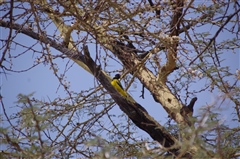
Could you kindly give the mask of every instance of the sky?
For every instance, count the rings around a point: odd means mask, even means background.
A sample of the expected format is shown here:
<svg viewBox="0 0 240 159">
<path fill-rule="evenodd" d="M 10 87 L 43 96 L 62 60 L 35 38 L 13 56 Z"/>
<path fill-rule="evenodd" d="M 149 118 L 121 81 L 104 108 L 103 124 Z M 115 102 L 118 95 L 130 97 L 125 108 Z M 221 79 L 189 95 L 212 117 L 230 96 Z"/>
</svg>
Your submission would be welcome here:
<svg viewBox="0 0 240 159">
<path fill-rule="evenodd" d="M 52 99 L 55 97 L 62 97 L 66 96 L 66 91 L 65 93 L 62 87 L 58 88 L 59 84 L 57 78 L 53 75 L 52 70 L 49 69 L 49 65 L 45 64 L 41 64 L 28 71 L 19 73 L 9 72 L 8 71 L 7 76 L 1 73 L 0 78 L 0 92 L 3 97 L 3 102 L 5 103 L 7 114 L 11 114 L 17 111 L 16 105 L 17 97 L 19 93 L 25 94 L 29 94 L 35 92 L 34 96 L 39 99 L 47 100 L 48 98 Z M 94 78 L 90 74 L 68 59 L 58 59 L 57 62 L 61 72 L 65 71 L 64 70 L 67 63 L 70 68 L 67 72 L 66 76 L 71 85 L 71 89 L 77 92 L 83 90 L 93 87 L 96 83 Z M 165 124 L 167 120 L 167 114 L 160 104 L 156 103 L 153 99 L 149 92 L 145 88 L 145 99 L 140 98 L 142 86 L 138 81 L 136 89 L 130 88 L 129 92 L 137 102 L 141 104 L 154 118 L 162 124 Z M 18 70 L 27 69 L 36 60 L 37 52 L 33 55 L 31 51 L 28 53 L 24 54 L 20 57 L 14 59 L 13 64 L 14 62 L 13 69 Z M 200 109 L 207 104 L 213 103 L 217 98 L 219 94 L 218 92 L 211 93 L 207 91 L 198 95 L 198 100 L 195 105 L 196 110 L 194 114 L 196 116 L 200 113 Z M 239 48 L 236 54 L 228 54 L 228 52 L 224 53 L 223 57 L 225 60 L 223 64 L 230 67 L 233 73 L 238 69 L 240 69 L 240 65 L 239 63 L 240 59 L 239 52 L 240 54 Z M 15 40 L 30 46 L 36 44 L 33 40 L 23 35 L 19 35 Z M 226 107 L 223 114 L 223 118 L 227 121 L 235 126 L 240 123 L 233 123 L 229 122 L 231 113 L 233 113 L 234 109 L 229 109 L 227 102 Z M 11 49 L 11 54 L 16 55 L 19 53 L 25 51 L 21 48 L 17 46 Z M 8 36 L 8 30 L 1 28 L 0 32 L 1 40 Z M 192 89 L 201 87 L 206 81 L 202 80 L 201 83 L 196 83 L 192 85 Z M 121 114 L 119 110 L 118 106 L 115 106 L 112 112 L 117 114 Z M 223 38 L 231 36 L 227 34 L 222 33 L 219 38 Z M 117 67 L 113 64 L 111 70 L 119 69 L 119 64 Z M 38 45 L 34 48 L 41 50 L 40 46 Z M 58 53 L 53 48 L 51 51 Z M 2 115 L 3 112 L 2 107 L 0 110 Z M 147 133 L 140 132 L 145 136 Z M 90 48 L 90 52 L 95 51 Z"/>
<path fill-rule="evenodd" d="M 40 99 L 44 99 L 51 98 L 58 96 L 65 96 L 66 94 L 61 87 L 58 90 L 58 81 L 56 77 L 52 75 L 52 70 L 50 70 L 48 65 L 42 64 L 26 72 L 18 73 L 9 72 L 7 75 L 1 74 L 1 93 L 3 97 L 3 101 L 9 109 L 7 110 L 10 115 L 15 109 L 15 103 L 17 100 L 16 96 L 20 93 L 25 94 L 29 94 L 35 91 L 35 96 Z M 71 88 L 77 92 L 79 89 L 79 91 L 93 87 L 94 81 L 93 77 L 88 73 L 68 59 L 60 59 L 59 62 L 60 71 L 63 71 L 67 62 L 73 65 L 71 69 L 67 72 L 67 79 L 71 84 Z M 129 92 L 133 97 L 137 101 L 146 108 L 149 113 L 162 124 L 166 121 L 167 115 L 158 103 L 155 102 L 149 92 L 145 88 L 145 99 L 140 98 L 141 92 L 141 86 L 138 81 L 137 89 L 130 89 Z M 27 53 L 21 57 L 15 59 L 13 69 L 18 70 L 26 69 L 31 65 L 34 58 L 31 53 Z M 196 110 L 200 109 L 204 104 L 214 102 L 214 100 L 219 94 L 213 94 L 209 92 L 205 92 L 198 96 L 198 100 L 195 105 Z M 226 59 L 223 63 L 231 68 L 232 72 L 239 68 L 239 63 L 240 59 L 238 54 L 233 55 L 232 53 L 230 57 L 226 52 Z M 16 47 L 16 48 L 11 50 L 11 54 L 22 52 L 21 48 Z M 24 42 L 28 43 L 32 43 L 32 40 L 24 37 Z M 202 86 L 197 83 L 194 84 L 192 89 L 197 88 Z M 1 37 L 6 36 L 6 32 L 2 31 Z M 24 36 L 20 35 L 19 40 Z M 119 111 L 116 109 L 117 113 Z M 202 82 L 204 83 L 204 79 Z"/>
</svg>

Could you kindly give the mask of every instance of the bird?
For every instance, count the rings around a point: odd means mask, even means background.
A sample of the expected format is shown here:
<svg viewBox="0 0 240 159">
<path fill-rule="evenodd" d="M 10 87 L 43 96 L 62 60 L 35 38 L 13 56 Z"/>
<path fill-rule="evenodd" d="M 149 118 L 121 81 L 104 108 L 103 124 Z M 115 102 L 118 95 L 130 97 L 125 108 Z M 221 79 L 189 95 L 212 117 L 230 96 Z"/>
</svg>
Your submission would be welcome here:
<svg viewBox="0 0 240 159">
<path fill-rule="evenodd" d="M 192 117 L 193 116 L 194 108 L 193 110 L 194 105 L 197 100 L 197 97 L 196 97 L 192 98 L 192 99 L 189 104 L 188 106 L 187 106 L 190 111 L 188 116 Z"/>
<path fill-rule="evenodd" d="M 181 115 L 184 117 L 185 117 L 186 120 L 189 126 L 193 125 L 194 122 L 190 120 L 193 118 L 193 114 L 194 110 L 193 108 L 196 101 L 197 101 L 197 97 L 193 97 L 195 98 L 192 98 L 190 102 L 187 106 L 185 104 L 180 111 Z"/>
<path fill-rule="evenodd" d="M 194 109 L 193 110 L 194 105 L 197 100 L 197 97 L 196 97 L 192 99 L 188 105 L 189 106 L 183 106 L 180 113 L 184 116 L 191 117 L 192 117 Z"/>
<path fill-rule="evenodd" d="M 111 82 L 111 84 L 122 96 L 127 97 L 128 96 L 126 92 L 123 88 L 119 80 L 120 78 L 120 74 L 116 74 L 113 78 Z"/>
</svg>

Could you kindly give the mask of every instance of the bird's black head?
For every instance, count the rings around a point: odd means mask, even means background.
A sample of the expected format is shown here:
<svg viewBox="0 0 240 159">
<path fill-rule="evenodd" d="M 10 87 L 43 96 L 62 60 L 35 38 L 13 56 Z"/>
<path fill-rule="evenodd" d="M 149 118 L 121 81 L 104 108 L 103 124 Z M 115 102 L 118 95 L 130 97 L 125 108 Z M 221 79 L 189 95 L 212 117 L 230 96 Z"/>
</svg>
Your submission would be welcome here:
<svg viewBox="0 0 240 159">
<path fill-rule="evenodd" d="M 116 74 L 113 79 L 119 79 L 120 78 L 120 74 Z"/>
</svg>

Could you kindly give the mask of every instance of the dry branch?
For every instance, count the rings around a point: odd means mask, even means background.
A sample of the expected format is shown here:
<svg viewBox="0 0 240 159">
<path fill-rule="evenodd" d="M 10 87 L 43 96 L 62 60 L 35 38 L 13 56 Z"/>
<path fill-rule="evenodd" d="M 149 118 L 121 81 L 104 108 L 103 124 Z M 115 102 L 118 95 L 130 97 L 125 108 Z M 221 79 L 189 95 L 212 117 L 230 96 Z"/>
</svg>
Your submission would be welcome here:
<svg viewBox="0 0 240 159">
<path fill-rule="evenodd" d="M 147 132 L 153 139 L 157 141 L 169 151 L 175 155 L 179 154 L 178 149 L 180 147 L 176 148 L 177 141 L 172 135 L 167 132 L 167 130 L 151 117 L 145 109 L 139 104 L 135 102 L 131 102 L 127 100 L 118 93 L 110 83 L 109 79 L 101 69 L 92 59 L 90 55 L 86 46 L 84 46 L 84 56 L 81 52 L 77 52 L 69 49 L 62 45 L 57 43 L 53 40 L 44 36 L 38 34 L 29 29 L 25 28 L 18 24 L 11 24 L 12 28 L 16 30 L 20 33 L 22 33 L 34 39 L 50 45 L 52 47 L 66 55 L 70 58 L 79 61 L 83 62 L 89 68 L 92 73 L 96 78 L 110 94 L 114 100 L 119 106 L 122 111 L 126 113 L 131 120 L 141 129 Z M 0 20 L 0 26 L 9 28 L 11 26 L 7 22 Z"/>
</svg>

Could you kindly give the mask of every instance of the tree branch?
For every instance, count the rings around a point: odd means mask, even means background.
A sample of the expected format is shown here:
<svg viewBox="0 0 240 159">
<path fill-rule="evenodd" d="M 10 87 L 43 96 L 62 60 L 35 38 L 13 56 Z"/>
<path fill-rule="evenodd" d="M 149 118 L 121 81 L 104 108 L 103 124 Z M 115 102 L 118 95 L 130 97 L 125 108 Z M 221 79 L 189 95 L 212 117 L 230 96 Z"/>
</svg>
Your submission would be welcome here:
<svg viewBox="0 0 240 159">
<path fill-rule="evenodd" d="M 227 25 L 230 20 L 239 12 L 240 12 L 240 10 L 239 8 L 236 12 L 228 16 L 227 19 L 223 25 L 222 23 L 222 25 L 217 31 L 213 37 L 212 37 L 208 43 L 208 45 L 197 55 L 198 56 L 194 58 L 189 64 L 189 66 L 191 65 L 204 53 L 215 40 L 216 38 L 222 30 L 223 29 L 225 25 Z"/>
<path fill-rule="evenodd" d="M 136 54 L 124 51 L 124 48 L 126 48 L 123 43 L 118 42 L 114 41 L 110 47 L 110 44 L 108 49 L 109 49 L 120 59 L 129 70 L 138 68 L 139 70 L 136 74 L 136 76 L 143 84 L 147 89 L 151 91 L 155 101 L 159 102 L 173 119 L 178 123 L 182 125 L 187 125 L 187 123 L 180 113 L 180 108 L 181 110 L 182 106 L 169 89 L 164 83 L 159 83 L 156 79 L 156 78 L 151 71 L 147 69 L 144 65 L 142 65 L 143 60 L 139 61 L 136 57 Z M 80 63 L 85 65 L 83 61 L 85 61 L 85 59 L 83 56 L 81 60 L 76 60 L 79 59 L 75 57 L 79 56 L 79 53 L 71 49 L 66 48 L 66 47 L 56 43 L 55 41 L 43 35 L 40 35 L 27 28 L 25 28 L 19 24 L 13 23 L 12 28 L 33 38 L 34 39 L 41 41 L 47 44 L 60 51 L 79 64 Z M 0 26 L 7 27 L 9 29 L 10 25 L 9 23 L 2 20 L 0 20 Z M 91 69 L 87 67 L 89 70 L 87 71 L 93 73 L 90 71 Z M 155 90 L 153 91 L 150 90 Z"/>
<path fill-rule="evenodd" d="M 161 10 L 160 9 L 156 7 L 157 6 L 153 4 L 152 0 L 148 0 L 148 1 L 152 8 L 155 8 L 155 11 L 156 17 L 160 18 Z"/>
<path fill-rule="evenodd" d="M 141 129 L 148 133 L 152 138 L 157 141 L 163 146 L 168 149 L 168 151 L 172 153 L 176 156 L 180 153 L 178 151 L 180 147 L 177 148 L 172 146 L 176 146 L 177 141 L 172 135 L 167 132 L 167 130 L 151 117 L 145 109 L 138 103 L 127 100 L 118 93 L 110 83 L 109 78 L 105 74 L 105 72 L 101 70 L 100 66 L 97 66 L 96 64 L 90 56 L 87 46 L 83 46 L 84 55 L 80 52 L 75 51 L 67 48 L 61 44 L 59 44 L 55 41 L 47 37 L 38 34 L 29 29 L 25 28 L 18 24 L 11 24 L 12 28 L 32 38 L 40 41 L 46 44 L 48 44 L 52 47 L 66 55 L 70 58 L 83 63 L 89 68 L 91 72 L 96 78 L 110 94 L 114 100 L 119 106 L 122 111 L 127 114 L 130 119 Z M 0 20 L 0 26 L 5 27 L 11 27 L 7 22 Z"/>
<path fill-rule="evenodd" d="M 158 77 L 159 82 L 160 80 L 164 83 L 166 83 L 167 77 L 171 72 L 173 72 L 176 67 L 177 53 L 178 40 L 172 42 L 168 48 L 167 58 L 167 61 L 165 65 L 159 70 Z M 181 19 L 182 21 L 182 14 L 184 2 L 183 0 L 176 0 L 176 3 L 173 4 L 173 10 L 174 14 L 171 22 L 170 29 L 170 37 L 177 36 L 179 36 L 180 24 Z"/>
<path fill-rule="evenodd" d="M 84 50 L 85 55 L 86 65 L 88 65 L 92 72 L 98 80 L 110 94 L 114 100 L 119 106 L 122 111 L 127 114 L 129 118 L 133 121 L 133 123 L 141 129 L 148 133 L 153 139 L 157 141 L 166 148 L 169 148 L 169 151 L 176 155 L 178 154 L 178 152 L 179 148 L 172 148 L 172 146 L 176 146 L 176 139 L 171 135 L 167 132 L 167 130 L 151 117 L 145 109 L 139 104 L 135 102 L 134 103 L 127 100 L 118 93 L 110 83 L 99 67 L 98 67 L 90 56 L 87 46 L 84 46 L 83 50 Z"/>
<path fill-rule="evenodd" d="M 144 66 L 144 59 L 140 60 L 137 59 L 135 54 L 125 49 L 126 48 L 124 43 L 119 42 L 115 40 L 115 41 L 111 42 L 112 46 L 112 48 L 107 48 L 112 51 L 114 55 L 116 55 L 118 58 L 123 63 L 126 68 L 130 70 L 134 70 L 134 74 L 141 82 L 152 94 L 153 97 L 156 102 L 160 103 L 163 107 L 174 120 L 179 124 L 183 125 L 187 125 L 188 121 L 180 114 L 180 111 L 182 107 L 182 104 L 176 98 L 172 93 L 165 83 L 159 82 L 153 73 L 148 69 Z M 149 57 L 144 57 L 147 58 Z"/>
</svg>

